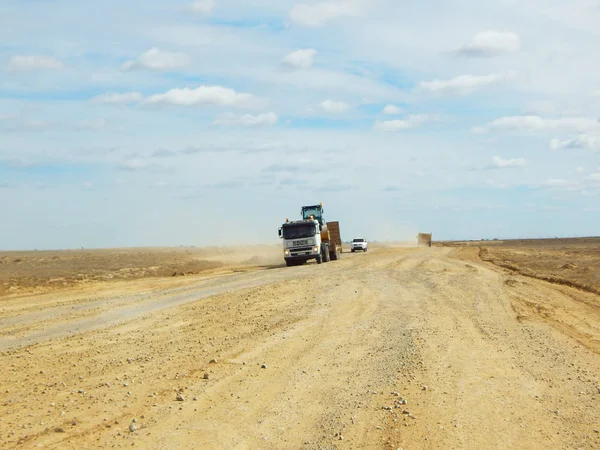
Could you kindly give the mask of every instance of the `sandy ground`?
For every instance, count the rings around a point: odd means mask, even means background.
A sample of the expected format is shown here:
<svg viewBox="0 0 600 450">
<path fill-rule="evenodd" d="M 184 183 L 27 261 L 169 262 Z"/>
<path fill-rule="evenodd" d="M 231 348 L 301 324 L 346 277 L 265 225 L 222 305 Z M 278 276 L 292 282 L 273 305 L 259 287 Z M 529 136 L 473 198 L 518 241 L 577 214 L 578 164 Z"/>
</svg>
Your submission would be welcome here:
<svg viewBox="0 0 600 450">
<path fill-rule="evenodd" d="M 281 267 L 280 253 L 272 248 L 250 249 L 240 254 L 225 251 L 218 257 L 197 251 L 193 258 L 215 264 L 190 275 L 82 281 L 60 288 L 27 284 L 0 297 L 0 448 L 81 448 L 358 449 L 600 448 L 600 300 L 594 292 L 545 279 L 547 267 L 535 278 L 522 255 L 504 266 L 496 263 L 516 254 L 504 246 L 502 257 L 489 257 L 477 246 L 466 245 L 452 248 L 375 248 L 365 254 L 344 253 L 341 261 L 290 268 Z M 12 272 L 13 284 L 29 275 Z M 533 259 L 546 247 L 529 249 Z M 593 287 L 592 276 L 577 281 Z M 599 249 L 587 244 L 590 259 Z M 188 259 L 168 256 L 178 264 Z"/>
</svg>

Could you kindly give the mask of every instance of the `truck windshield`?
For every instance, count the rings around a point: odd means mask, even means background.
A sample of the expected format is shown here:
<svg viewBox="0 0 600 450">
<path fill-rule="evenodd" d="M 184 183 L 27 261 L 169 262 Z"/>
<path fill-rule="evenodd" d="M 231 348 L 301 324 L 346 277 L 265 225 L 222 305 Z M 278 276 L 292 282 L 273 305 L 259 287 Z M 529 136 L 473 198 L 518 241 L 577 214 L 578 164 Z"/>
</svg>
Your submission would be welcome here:
<svg viewBox="0 0 600 450">
<path fill-rule="evenodd" d="M 354 239 L 353 242 L 364 242 L 364 239 L 363 239 L 357 238 L 359 239 Z"/>
<path fill-rule="evenodd" d="M 297 225 L 291 225 L 283 227 L 283 239 L 294 239 L 309 238 L 315 236 L 316 232 L 315 225 L 313 224 L 301 224 Z"/>
</svg>

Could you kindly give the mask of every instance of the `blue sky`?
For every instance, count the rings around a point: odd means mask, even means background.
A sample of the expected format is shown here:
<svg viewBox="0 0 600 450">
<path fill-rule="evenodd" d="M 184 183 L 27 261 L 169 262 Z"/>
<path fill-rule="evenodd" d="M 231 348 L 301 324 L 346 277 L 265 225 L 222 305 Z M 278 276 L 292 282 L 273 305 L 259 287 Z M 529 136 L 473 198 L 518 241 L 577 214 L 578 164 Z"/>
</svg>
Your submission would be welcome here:
<svg viewBox="0 0 600 450">
<path fill-rule="evenodd" d="M 344 239 L 360 235 L 372 240 L 412 240 L 418 231 L 431 231 L 436 239 L 464 239 L 597 235 L 600 221 L 600 62 L 600 10 L 593 1 L 532 0 L 528 2 L 491 0 L 483 4 L 474 0 L 414 2 L 383 0 L 217 0 L 76 2 L 72 0 L 2 0 L 0 7 L 0 202 L 5 213 L 0 224 L 0 249 L 277 243 L 277 228 L 286 217 L 297 217 L 301 205 L 324 202 L 329 220 L 340 220 Z"/>
</svg>

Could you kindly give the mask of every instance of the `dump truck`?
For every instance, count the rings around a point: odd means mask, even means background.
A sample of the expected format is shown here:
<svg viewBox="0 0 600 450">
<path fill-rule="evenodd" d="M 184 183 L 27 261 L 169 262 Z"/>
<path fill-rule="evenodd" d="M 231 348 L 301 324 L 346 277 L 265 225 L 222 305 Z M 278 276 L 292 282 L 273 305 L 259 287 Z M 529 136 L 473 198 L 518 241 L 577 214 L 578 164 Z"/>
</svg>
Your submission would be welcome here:
<svg viewBox="0 0 600 450">
<path fill-rule="evenodd" d="M 422 246 L 431 247 L 432 245 L 432 234 L 430 233 L 419 233 L 417 237 L 419 247 L 424 247 Z"/>
<path fill-rule="evenodd" d="M 286 220 L 279 229 L 279 236 L 283 241 L 284 258 L 288 266 L 302 264 L 312 259 L 316 260 L 318 264 L 332 260 L 337 260 L 341 257 L 342 249 L 342 241 L 338 221 L 325 222 L 323 204 L 316 205 L 302 206 L 301 211 L 301 219 L 294 221 Z"/>
</svg>

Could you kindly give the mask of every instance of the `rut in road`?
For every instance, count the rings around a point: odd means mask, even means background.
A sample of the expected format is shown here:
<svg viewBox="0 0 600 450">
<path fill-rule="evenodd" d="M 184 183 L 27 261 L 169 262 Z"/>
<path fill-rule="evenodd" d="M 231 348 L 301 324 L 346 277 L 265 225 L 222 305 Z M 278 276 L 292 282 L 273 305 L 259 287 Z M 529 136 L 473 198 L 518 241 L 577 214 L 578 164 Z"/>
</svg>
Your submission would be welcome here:
<svg viewBox="0 0 600 450">
<path fill-rule="evenodd" d="M 383 249 L 367 254 L 349 255 L 335 263 L 269 271 L 270 284 L 240 288 L 166 309 L 158 309 L 125 322 L 63 338 L 54 338 L 23 350 L 5 351 L 0 375 L 12 401 L 0 411 L 6 426 L 31 423 L 31 427 L 1 438 L 5 447 L 16 446 L 18 441 L 59 448 L 102 447 L 169 448 L 478 448 L 599 448 L 600 411 L 597 407 L 600 366 L 598 353 L 548 321 L 514 311 L 521 285 L 507 285 L 505 275 L 483 264 L 454 260 L 446 249 L 426 249 Z M 588 316 L 586 332 L 596 330 L 598 316 Z M 128 427 L 134 417 L 140 430 L 129 432 Z M 556 302 L 563 292 L 547 291 Z M 186 399 L 180 403 L 175 398 L 178 392 Z M 54 433 L 55 427 L 62 427 L 66 433 Z"/>
</svg>

